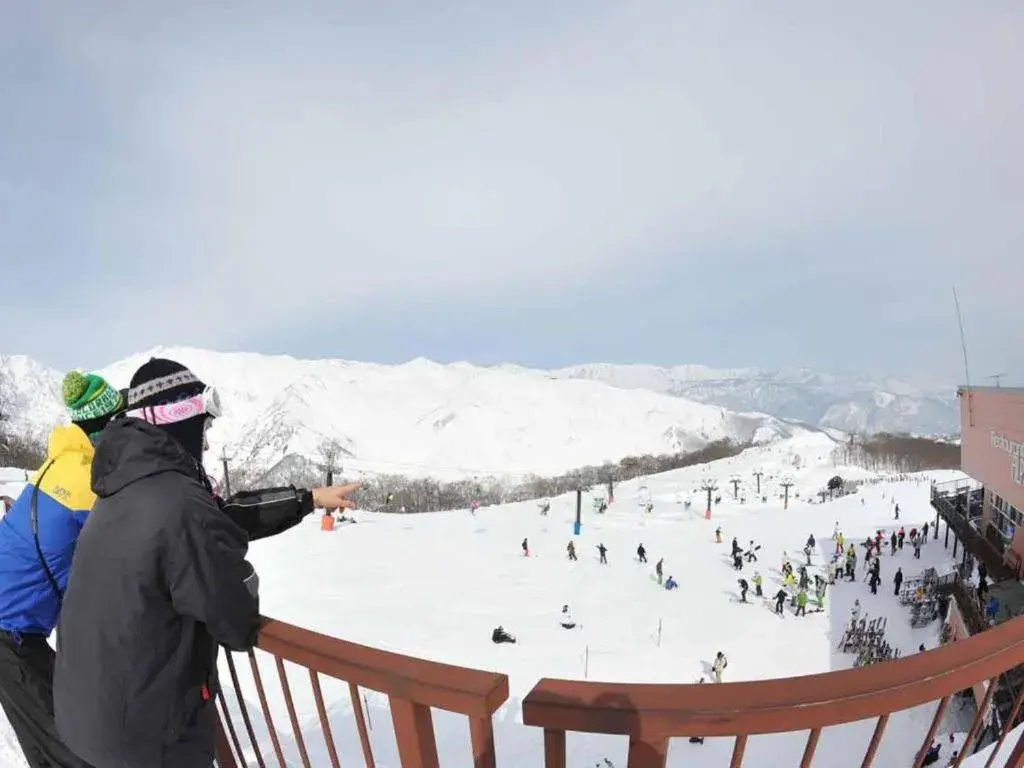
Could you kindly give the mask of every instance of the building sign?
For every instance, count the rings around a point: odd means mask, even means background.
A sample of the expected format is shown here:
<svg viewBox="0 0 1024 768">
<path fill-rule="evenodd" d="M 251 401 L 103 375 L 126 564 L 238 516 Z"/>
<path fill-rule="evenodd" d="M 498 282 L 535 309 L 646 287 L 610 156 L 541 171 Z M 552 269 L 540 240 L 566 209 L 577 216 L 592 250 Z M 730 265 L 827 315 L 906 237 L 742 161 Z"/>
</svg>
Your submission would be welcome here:
<svg viewBox="0 0 1024 768">
<path fill-rule="evenodd" d="M 1022 455 L 1022 449 L 1024 445 L 1022 442 L 1009 439 L 993 430 L 990 434 L 991 448 L 1007 452 L 1010 456 L 1010 472 L 1012 480 L 1017 484 L 1024 485 L 1024 455 Z"/>
</svg>

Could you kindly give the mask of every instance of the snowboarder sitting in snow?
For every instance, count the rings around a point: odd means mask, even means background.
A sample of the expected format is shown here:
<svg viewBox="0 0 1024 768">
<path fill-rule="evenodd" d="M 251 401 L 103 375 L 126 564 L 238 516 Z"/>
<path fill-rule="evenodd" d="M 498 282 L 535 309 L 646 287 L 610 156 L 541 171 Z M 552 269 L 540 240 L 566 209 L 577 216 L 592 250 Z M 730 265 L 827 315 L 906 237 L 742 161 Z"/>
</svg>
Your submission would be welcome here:
<svg viewBox="0 0 1024 768">
<path fill-rule="evenodd" d="M 704 737 L 700 736 L 691 736 L 689 739 L 689 743 L 702 744 L 704 743 Z M 703 675 L 697 682 L 700 684 L 706 683 Z"/>
<path fill-rule="evenodd" d="M 576 623 L 574 622 L 568 605 L 563 605 L 560 617 L 560 624 L 563 629 L 572 629 L 576 627 Z"/>
<path fill-rule="evenodd" d="M 670 574 L 668 579 L 665 583 L 665 590 L 672 590 L 677 588 L 678 584 Z"/>
<path fill-rule="evenodd" d="M 937 741 L 927 751 L 921 765 L 924 766 L 933 764 L 938 762 L 941 746 Z"/>
<path fill-rule="evenodd" d="M 494 629 L 492 633 L 492 642 L 496 644 L 509 643 L 516 643 L 516 638 L 507 632 L 500 624 L 499 626 Z"/>
</svg>

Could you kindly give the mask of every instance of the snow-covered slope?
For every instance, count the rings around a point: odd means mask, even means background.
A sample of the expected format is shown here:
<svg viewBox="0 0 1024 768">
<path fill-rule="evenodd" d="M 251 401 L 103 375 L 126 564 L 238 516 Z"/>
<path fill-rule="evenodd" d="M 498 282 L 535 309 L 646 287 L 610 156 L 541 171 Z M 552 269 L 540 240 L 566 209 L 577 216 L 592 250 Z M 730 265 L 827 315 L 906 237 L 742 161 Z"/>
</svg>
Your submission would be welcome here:
<svg viewBox="0 0 1024 768">
<path fill-rule="evenodd" d="M 797 553 L 812 532 L 818 541 L 814 570 L 830 556 L 834 521 L 851 542 L 893 524 L 892 503 L 899 502 L 907 529 L 933 519 L 926 482 L 868 484 L 858 494 L 825 504 L 807 503 L 832 474 L 864 478 L 866 472 L 831 465 L 827 437 L 810 435 L 752 449 L 738 457 L 620 484 L 607 514 L 595 514 L 586 499 L 582 536 L 572 536 L 573 497 L 553 498 L 549 515 L 541 516 L 534 502 L 430 515 L 380 515 L 356 510 L 357 523 L 325 534 L 313 518 L 286 534 L 252 544 L 250 555 L 261 576 L 261 607 L 268 615 L 353 641 L 451 663 L 506 672 L 510 677 L 511 699 L 495 718 L 498 766 L 540 765 L 543 761 L 542 733 L 520 724 L 521 698 L 541 676 L 641 682 L 695 682 L 720 649 L 729 659 L 725 681 L 795 676 L 851 667 L 853 656 L 836 652 L 838 635 L 855 598 L 869 617 L 888 617 L 887 638 L 905 654 L 937 644 L 939 623 L 911 629 L 907 610 L 893 597 L 892 577 L 899 565 L 909 580 L 926 567 L 949 568 L 952 550 L 930 540 L 917 561 L 909 548 L 881 559 L 882 590 L 872 596 L 862 578 L 830 587 L 823 612 L 796 619 L 788 606 L 782 618 L 755 597 L 749 605 L 738 602 L 737 577 L 751 578 L 754 565 L 735 572 L 727 556 L 730 539 L 756 540 L 766 596 L 778 591 L 781 553 Z M 883 768 L 905 768 L 932 720 L 934 704 L 893 715 L 873 765 Z M 876 723 L 867 720 L 823 730 L 816 763 L 832 768 L 858 767 Z M 361 764 L 361 752 L 347 686 L 322 676 L 323 693 L 342 765 Z M 303 672 L 292 666 L 288 678 L 312 765 L 329 765 L 313 695 Z M 775 768 L 797 766 L 808 735 L 804 732 L 750 738 L 745 764 Z M 572 734 L 568 740 L 570 766 L 625 765 L 627 738 Z M 701 746 L 680 738 L 670 745 L 668 766 L 706 768 L 728 764 L 732 740 L 710 738 Z M 398 767 L 386 699 L 366 691 L 374 760 L 379 768 Z M 466 719 L 435 712 L 441 765 L 466 765 L 470 756 Z M 271 659 L 258 652 L 266 691 L 289 765 L 301 763 Z M 236 663 L 264 756 L 273 753 L 263 726 L 259 698 L 245 664 Z M 695 490 L 706 477 L 720 481 L 724 498 L 707 521 Z M 0 765 L 22 766 L 10 731 L 0 724 Z M 672 593 L 658 587 L 652 569 L 660 558 L 681 587 Z M 964 731 L 963 716 L 952 707 L 936 738 Z M 520 638 L 518 645 L 492 645 L 490 631 L 499 624 Z M 795 481 L 790 509 L 781 509 L 779 480 L 789 474 Z M 562 603 L 568 603 L 580 627 L 570 632 L 557 623 Z M 749 502 L 732 501 L 728 478 L 736 475 Z M 763 504 L 753 491 L 755 470 L 762 470 Z M 567 561 L 564 548 L 573 539 L 580 561 Z M 608 547 L 608 565 L 597 563 L 596 544 Z M 635 552 L 644 543 L 649 564 L 637 563 Z M 519 546 L 527 536 L 531 555 L 523 558 Z M 724 543 L 715 544 L 714 529 L 722 526 Z M 642 510 L 647 499 L 655 505 L 650 515 Z M 932 473 L 943 481 L 953 473 Z"/>
<path fill-rule="evenodd" d="M 617 387 L 649 390 L 736 410 L 762 412 L 789 419 L 850 432 L 906 432 L 923 435 L 951 435 L 959 432 L 959 409 L 954 384 L 916 385 L 894 379 L 855 374 L 821 374 L 805 369 L 771 371 L 753 368 L 723 369 L 718 370 L 696 365 L 681 365 L 668 368 L 646 365 L 588 364 L 552 371 L 553 376 L 602 381 Z"/>
<path fill-rule="evenodd" d="M 643 390 L 628 391 L 598 382 L 567 380 L 464 364 L 442 365 L 422 359 L 394 366 L 237 353 L 221 353 L 185 348 L 156 349 L 116 363 L 102 371 L 116 386 L 126 386 L 135 370 L 152 355 L 179 360 L 221 391 L 226 413 L 210 434 L 213 457 L 224 448 L 234 464 L 266 470 L 291 454 L 319 460 L 325 439 L 339 443 L 345 470 L 443 477 L 540 474 L 549 475 L 586 465 L 614 461 L 628 455 L 655 454 L 694 450 L 721 438 L 767 442 L 807 431 L 764 414 L 740 413 Z M 31 401 L 37 423 L 55 420 L 59 407 L 43 408 L 45 397 L 57 403 L 56 372 L 47 377 L 31 376 L 25 385 L 14 375 L 24 401 Z"/>
</svg>

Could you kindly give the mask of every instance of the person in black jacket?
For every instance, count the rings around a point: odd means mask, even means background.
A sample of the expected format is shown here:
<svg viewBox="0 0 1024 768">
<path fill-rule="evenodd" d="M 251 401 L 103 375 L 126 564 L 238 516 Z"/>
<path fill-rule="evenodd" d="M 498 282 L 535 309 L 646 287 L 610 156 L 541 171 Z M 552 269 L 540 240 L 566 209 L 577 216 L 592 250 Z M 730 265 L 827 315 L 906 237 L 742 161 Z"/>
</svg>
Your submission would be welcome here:
<svg viewBox="0 0 1024 768">
<path fill-rule="evenodd" d="M 70 749 L 98 768 L 146 766 L 209 766 L 213 762 L 218 643 L 240 651 L 254 646 L 259 625 L 257 574 L 245 558 L 249 539 L 275 535 L 297 524 L 314 507 L 316 492 L 280 489 L 237 495 L 224 504 L 215 498 L 201 463 L 206 429 L 219 412 L 217 395 L 179 363 L 152 359 L 138 370 L 132 380 L 126 417 L 110 423 L 99 438 L 92 467 L 92 487 L 98 498 L 79 538 L 58 626 L 58 649 L 54 681 L 54 707 L 58 731 Z M 336 501 L 342 494 L 322 492 L 320 497 Z"/>
</svg>

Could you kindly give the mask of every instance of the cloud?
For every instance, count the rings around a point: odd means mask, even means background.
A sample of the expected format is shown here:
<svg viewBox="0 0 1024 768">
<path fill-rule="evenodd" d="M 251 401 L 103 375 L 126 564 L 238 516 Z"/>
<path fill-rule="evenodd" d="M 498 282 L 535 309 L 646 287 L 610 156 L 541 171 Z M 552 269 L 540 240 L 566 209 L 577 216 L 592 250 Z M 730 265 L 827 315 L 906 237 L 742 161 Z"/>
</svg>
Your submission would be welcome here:
<svg viewBox="0 0 1024 768">
<path fill-rule="evenodd" d="M 568 283 L 615 285 L 627 276 L 701 270 L 724 287 L 710 292 L 718 302 L 772 307 L 774 291 L 796 285 L 813 294 L 871 282 L 850 275 L 878 269 L 875 289 L 862 303 L 889 300 L 912 316 L 935 320 L 934 297 L 909 294 L 915 285 L 960 282 L 966 303 L 990 298 L 990 283 L 1024 279 L 1020 265 L 1024 100 L 1016 81 L 1024 66 L 1022 13 L 1012 4 L 934 3 L 926 14 L 881 3 L 858 4 L 856 13 L 810 3 L 784 9 L 755 4 L 584 3 L 491 5 L 465 3 L 241 4 L 214 9 L 197 2 L 99 10 L 38 13 L 39 55 L 81 74 L 106 145 L 101 165 L 85 169 L 90 189 L 74 214 L 94 269 L 80 279 L 93 290 L 113 290 L 115 298 L 80 353 L 108 355 L 172 340 L 222 346 L 397 307 L 463 302 L 482 311 L 495 293 L 505 302 L 555 302 Z M 58 311 L 36 324 L 34 342 L 57 345 L 66 318 Z M 95 299 L 88 290 L 67 299 L 67 314 L 82 313 Z M 774 321 L 790 328 L 801 319 L 778 308 Z M 1003 319 L 1016 309 L 1006 292 L 997 302 Z"/>
</svg>

